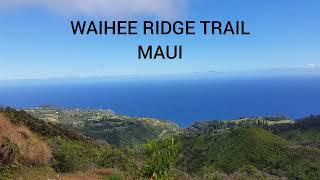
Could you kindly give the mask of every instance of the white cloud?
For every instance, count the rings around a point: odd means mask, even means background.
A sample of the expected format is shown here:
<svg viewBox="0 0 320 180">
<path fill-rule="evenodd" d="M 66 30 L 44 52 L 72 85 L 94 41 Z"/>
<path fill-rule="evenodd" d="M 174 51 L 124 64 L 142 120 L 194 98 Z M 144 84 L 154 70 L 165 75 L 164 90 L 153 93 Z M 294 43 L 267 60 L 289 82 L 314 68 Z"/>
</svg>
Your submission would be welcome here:
<svg viewBox="0 0 320 180">
<path fill-rule="evenodd" d="M 179 15 L 182 11 L 186 0 L 0 0 L 0 7 L 11 8 L 15 8 L 36 7 L 45 8 L 60 13 L 67 15 L 88 15 L 111 16 L 133 16 L 141 14 L 146 15 L 153 15 L 165 17 L 171 16 L 172 17 Z"/>
<path fill-rule="evenodd" d="M 296 68 L 307 69 L 316 69 L 320 68 L 320 64 L 305 64 L 307 65 L 299 66 Z"/>
</svg>

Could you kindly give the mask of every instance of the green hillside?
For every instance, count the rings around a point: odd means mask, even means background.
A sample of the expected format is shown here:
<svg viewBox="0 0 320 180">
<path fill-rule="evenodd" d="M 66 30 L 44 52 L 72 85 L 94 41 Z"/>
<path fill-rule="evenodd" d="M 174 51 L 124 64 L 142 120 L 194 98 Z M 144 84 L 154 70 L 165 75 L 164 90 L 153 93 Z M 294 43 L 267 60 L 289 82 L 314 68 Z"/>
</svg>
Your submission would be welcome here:
<svg viewBox="0 0 320 180">
<path fill-rule="evenodd" d="M 277 134 L 293 143 L 315 147 L 316 147 L 320 148 L 320 116 L 310 116 L 299 120 L 294 124 L 293 125 L 278 132 Z"/>
<path fill-rule="evenodd" d="M 23 110 L 17 110 L 9 108 L 0 108 L 0 177 L 6 179 L 54 179 L 58 176 L 67 179 L 163 179 L 247 179 L 251 180 L 262 179 L 320 179 L 320 151 L 318 146 L 320 125 L 320 116 L 311 116 L 298 121 L 293 121 L 283 116 L 271 117 L 242 118 L 237 120 L 223 121 L 207 121 L 197 122 L 184 130 L 173 123 L 150 118 L 138 118 L 118 115 L 108 110 L 97 110 L 65 109 L 48 107 Z"/>
<path fill-rule="evenodd" d="M 70 130 L 58 124 L 55 124 L 50 122 L 46 122 L 37 118 L 34 117 L 25 111 L 20 111 L 10 108 L 0 108 L 0 114 L 2 114 L 6 117 L 7 117 L 10 122 L 16 125 L 22 125 L 28 128 L 37 134 L 48 138 L 60 136 L 60 137 L 70 139 L 72 140 L 87 141 L 90 139 L 80 134 Z"/>
<path fill-rule="evenodd" d="M 27 109 L 26 111 L 30 114 L 46 122 L 62 125 L 62 126 L 72 128 L 72 129 L 96 140 L 114 145 L 117 147 L 127 147 L 137 149 L 141 149 L 142 145 L 151 140 L 159 138 L 178 134 L 181 130 L 177 125 L 171 122 L 158 120 L 153 118 L 140 118 L 118 115 L 109 110 L 97 110 L 75 109 L 65 109 L 47 106 L 48 107 L 42 107 Z"/>
<path fill-rule="evenodd" d="M 44 121 L 33 117 L 24 111 L 19 111 L 9 108 L 0 108 L 0 179 L 39 179 L 56 178 L 58 174 L 82 172 L 85 173 L 89 170 L 89 174 L 99 177 L 114 175 L 121 177 L 134 175 L 136 169 L 134 156 L 129 151 L 120 149 L 114 148 L 107 144 L 101 144 L 85 136 L 59 125 Z"/>
<path fill-rule="evenodd" d="M 309 147 L 295 146 L 283 139 L 263 129 L 255 127 L 240 127 L 230 132 L 214 136 L 210 135 L 190 136 L 182 136 L 181 139 L 182 147 L 189 147 L 182 150 L 183 158 L 180 159 L 181 163 L 180 165 L 183 170 L 187 172 L 192 172 L 196 174 L 200 172 L 204 174 L 217 171 L 221 171 L 227 173 L 232 173 L 246 166 L 251 165 L 262 171 L 264 171 L 274 175 L 288 177 L 291 179 L 320 179 L 320 153 L 319 149 Z"/>
</svg>

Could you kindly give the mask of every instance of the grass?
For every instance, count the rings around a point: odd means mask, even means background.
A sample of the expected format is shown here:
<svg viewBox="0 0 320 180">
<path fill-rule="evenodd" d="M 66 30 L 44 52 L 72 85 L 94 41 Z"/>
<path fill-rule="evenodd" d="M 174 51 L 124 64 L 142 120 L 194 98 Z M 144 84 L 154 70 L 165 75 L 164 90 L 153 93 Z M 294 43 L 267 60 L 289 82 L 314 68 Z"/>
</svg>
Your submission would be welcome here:
<svg viewBox="0 0 320 180">
<path fill-rule="evenodd" d="M 0 151 L 1 157 L 0 162 L 4 165 L 10 165 L 14 163 L 29 165 L 39 165 L 48 163 L 52 157 L 51 149 L 47 144 L 38 137 L 31 132 L 28 128 L 14 125 L 9 122 L 3 115 L 0 115 Z"/>
<path fill-rule="evenodd" d="M 14 179 L 31 179 L 29 180 L 33 179 L 35 180 L 38 179 L 58 179 L 59 175 L 49 166 L 40 166 L 36 167 L 21 167 L 15 171 Z"/>
<path fill-rule="evenodd" d="M 124 175 L 121 170 L 117 169 L 109 168 L 91 168 L 86 171 L 81 172 L 69 173 L 64 174 L 60 176 L 60 179 L 63 180 L 76 180 L 80 179 L 87 180 L 110 180 L 117 180 L 128 179 L 127 176 Z M 132 177 L 130 177 L 130 179 L 135 179 Z"/>
</svg>

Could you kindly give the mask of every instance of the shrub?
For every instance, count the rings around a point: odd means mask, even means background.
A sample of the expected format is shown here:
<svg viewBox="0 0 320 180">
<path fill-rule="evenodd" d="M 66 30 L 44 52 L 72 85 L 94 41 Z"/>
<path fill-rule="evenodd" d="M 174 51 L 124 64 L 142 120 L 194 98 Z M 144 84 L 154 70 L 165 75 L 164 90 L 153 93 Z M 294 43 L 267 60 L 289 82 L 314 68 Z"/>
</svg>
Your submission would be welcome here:
<svg viewBox="0 0 320 180">
<path fill-rule="evenodd" d="M 131 163 L 125 154 L 121 151 L 117 149 L 105 148 L 101 151 L 101 152 L 98 158 L 97 164 L 99 167 L 108 168 L 116 168 L 127 169 L 131 164 Z"/>
<path fill-rule="evenodd" d="M 5 137 L 2 140 L 1 144 L 0 142 L 0 165 L 3 166 L 7 166 L 13 163 L 14 163 L 15 160 L 19 152 L 18 149 L 17 145 L 11 142 L 9 138 Z"/>
<path fill-rule="evenodd" d="M 248 176 L 253 177 L 257 179 L 259 179 L 263 178 L 263 176 L 261 172 L 255 167 L 251 165 L 246 165 L 248 166 L 245 166 L 240 169 L 240 173 L 246 174 Z"/>
<path fill-rule="evenodd" d="M 176 161 L 178 153 L 178 146 L 174 138 L 168 138 L 160 140 L 155 140 L 151 141 L 148 143 L 146 145 L 147 162 L 145 166 L 142 170 L 142 176 L 150 178 L 164 178 L 172 169 L 176 165 Z"/>
<path fill-rule="evenodd" d="M 54 159 L 53 165 L 54 169 L 60 172 L 71 172 L 85 170 L 94 165 L 95 161 L 97 157 L 97 149 L 95 149 L 92 145 L 84 143 L 85 142 L 73 141 L 69 140 L 60 138 L 56 138 L 51 140 L 51 145 L 53 149 L 53 153 Z"/>
</svg>

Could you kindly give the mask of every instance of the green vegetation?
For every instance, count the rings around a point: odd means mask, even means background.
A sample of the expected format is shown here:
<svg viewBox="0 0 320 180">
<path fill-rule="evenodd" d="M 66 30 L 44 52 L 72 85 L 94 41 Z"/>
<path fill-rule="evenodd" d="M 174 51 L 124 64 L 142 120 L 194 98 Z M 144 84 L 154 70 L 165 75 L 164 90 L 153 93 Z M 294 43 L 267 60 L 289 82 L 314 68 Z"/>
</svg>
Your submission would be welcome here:
<svg viewBox="0 0 320 180">
<path fill-rule="evenodd" d="M 147 161 L 146 165 L 142 170 L 142 176 L 149 178 L 154 178 L 152 179 L 158 178 L 162 179 L 163 178 L 175 167 L 178 153 L 178 146 L 175 139 L 173 137 L 160 140 L 155 141 L 151 141 L 145 145 L 146 147 Z"/>
<path fill-rule="evenodd" d="M 55 107 L 42 107 L 38 108 L 34 108 L 26 110 L 29 113 L 38 118 L 42 119 L 46 122 L 57 124 L 70 128 L 80 133 L 99 141 L 108 143 L 117 147 L 124 147 L 142 150 L 143 144 L 147 143 L 150 140 L 157 139 L 159 138 L 178 134 L 180 132 L 180 128 L 176 124 L 151 118 L 138 118 L 118 115 L 109 110 L 90 110 L 68 109 L 63 109 Z"/>
<path fill-rule="evenodd" d="M 8 121 L 6 117 L 0 114 L 0 177 L 4 177 L 5 179 L 9 179 L 13 178 L 14 172 L 20 169 L 20 167 L 47 166 L 52 157 L 51 151 L 50 147 L 37 136 L 28 129 L 22 126 L 15 125 Z"/>
<path fill-rule="evenodd" d="M 111 168 L 126 171 L 128 175 L 134 174 L 134 168 L 133 158 L 128 151 L 114 148 L 107 144 L 100 144 L 86 137 L 58 125 L 48 122 L 44 122 L 31 116 L 24 111 L 18 111 L 10 108 L 0 109 L 0 168 L 0 177 L 4 177 L 8 179 L 27 176 L 30 177 L 34 176 L 45 177 L 45 174 L 39 175 L 38 170 L 47 167 L 57 174 L 60 173 L 70 173 L 80 171 L 86 171 L 92 168 L 104 169 L 105 168 Z M 25 169 L 33 169 L 32 173 Z"/>
<path fill-rule="evenodd" d="M 115 119 L 103 119 L 98 122 L 93 122 L 82 127 L 77 128 L 78 132 L 82 132 L 82 133 L 95 139 L 101 140 L 113 145 L 117 147 L 124 147 L 137 149 L 141 149 L 142 146 L 150 140 L 154 139 L 158 139 L 162 134 L 166 136 L 178 133 L 174 130 L 170 130 L 171 127 L 163 127 L 159 125 L 155 125 L 141 121 L 137 119 L 132 120 L 126 119 L 127 120 Z M 156 123 L 155 121 L 151 123 Z"/>
<path fill-rule="evenodd" d="M 290 179 L 320 179 L 320 150 L 315 148 L 298 146 L 292 145 L 284 139 L 281 138 L 267 131 L 257 127 L 239 127 L 233 131 L 219 135 L 214 136 L 208 135 L 180 137 L 184 147 L 190 147 L 183 150 L 183 156 L 180 160 L 181 168 L 186 171 L 195 173 L 200 172 L 206 174 L 217 171 L 220 171 L 228 173 L 233 173 L 246 166 L 253 166 L 258 169 L 274 175 L 287 177 Z"/>
<path fill-rule="evenodd" d="M 310 116 L 296 122 L 296 123 L 278 132 L 277 134 L 293 143 L 302 145 L 307 146 L 317 147 L 320 148 L 320 116 Z"/>
<path fill-rule="evenodd" d="M 49 107 L 17 111 L 10 108 L 0 108 L 0 177 L 7 179 L 53 179 L 59 176 L 68 179 L 139 179 L 143 178 L 150 179 L 250 179 L 254 180 L 259 179 L 320 179 L 320 116 L 311 116 L 298 121 L 293 121 L 283 116 L 271 117 L 242 118 L 237 120 L 223 121 L 208 121 L 195 123 L 183 131 L 175 124 L 148 118 L 136 118 L 118 115 L 108 110 L 68 110 Z"/>
<path fill-rule="evenodd" d="M 94 164 L 95 159 L 98 155 L 97 156 L 98 151 L 96 147 L 82 142 L 76 142 L 64 139 L 58 138 L 57 139 L 53 139 L 50 143 L 53 148 L 53 153 L 54 159 L 53 168 L 59 172 L 73 172 L 83 170 L 88 168 L 93 164 Z"/>
<path fill-rule="evenodd" d="M 100 145 L 84 143 L 85 142 L 72 141 L 58 138 L 50 140 L 50 144 L 53 149 L 53 153 L 54 159 L 53 167 L 56 171 L 61 172 L 72 172 L 84 170 L 91 168 L 89 167 L 108 168 L 117 168 L 128 171 L 135 168 L 129 153 L 111 147 L 107 145 Z"/>
<path fill-rule="evenodd" d="M 24 126 L 28 128 L 32 131 L 40 136 L 42 136 L 48 138 L 60 136 L 61 137 L 73 140 L 88 141 L 90 139 L 80 134 L 73 131 L 71 131 L 64 127 L 58 124 L 54 124 L 50 122 L 46 122 L 37 118 L 34 117 L 25 111 L 21 110 L 21 112 L 11 108 L 0 108 L 0 114 L 2 114 L 12 123 L 19 126 Z"/>
<path fill-rule="evenodd" d="M 243 118 L 234 120 L 220 121 L 210 121 L 196 122 L 193 124 L 188 128 L 187 127 L 188 133 L 195 134 L 219 134 L 223 133 L 227 131 L 231 131 L 238 127 L 259 127 L 273 132 L 277 132 L 282 130 L 285 129 L 293 127 L 295 124 L 295 122 L 283 116 L 277 116 L 273 117 L 267 116 L 268 117 L 247 118 Z"/>
</svg>

